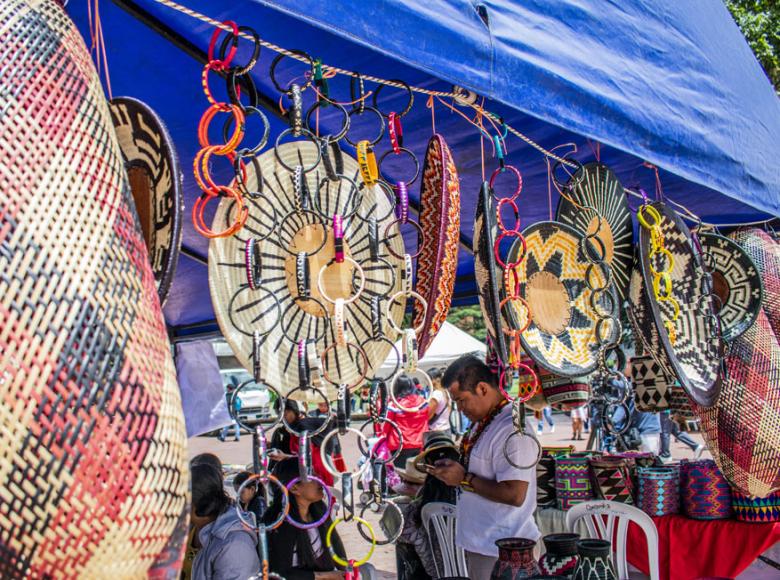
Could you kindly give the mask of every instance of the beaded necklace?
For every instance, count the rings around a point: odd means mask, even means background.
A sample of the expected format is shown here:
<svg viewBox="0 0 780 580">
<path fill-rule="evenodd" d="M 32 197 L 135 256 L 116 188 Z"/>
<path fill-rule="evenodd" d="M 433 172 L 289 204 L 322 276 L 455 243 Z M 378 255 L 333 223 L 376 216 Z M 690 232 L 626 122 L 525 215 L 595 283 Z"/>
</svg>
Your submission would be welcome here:
<svg viewBox="0 0 780 580">
<path fill-rule="evenodd" d="M 472 426 L 462 440 L 460 452 L 461 456 L 461 461 L 467 473 L 468 472 L 471 452 L 481 436 L 487 428 L 504 407 L 508 404 L 507 400 L 503 399 L 486 417 L 479 421 L 476 425 Z"/>
</svg>

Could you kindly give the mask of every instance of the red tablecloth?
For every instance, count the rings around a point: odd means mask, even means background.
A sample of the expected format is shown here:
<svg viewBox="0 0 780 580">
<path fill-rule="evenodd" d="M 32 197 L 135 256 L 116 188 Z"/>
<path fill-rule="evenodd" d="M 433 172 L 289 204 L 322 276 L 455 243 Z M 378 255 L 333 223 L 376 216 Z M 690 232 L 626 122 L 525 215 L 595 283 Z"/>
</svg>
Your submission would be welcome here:
<svg viewBox="0 0 780 580">
<path fill-rule="evenodd" d="M 662 580 L 695 580 L 708 577 L 734 578 L 752 564 L 758 556 L 780 540 L 780 523 L 749 523 L 732 520 L 714 520 L 710 521 L 694 520 L 678 515 L 653 518 L 659 534 L 659 551 L 660 575 Z M 647 546 L 643 532 L 637 526 L 630 524 L 628 532 L 627 560 L 644 574 L 649 574 Z"/>
</svg>

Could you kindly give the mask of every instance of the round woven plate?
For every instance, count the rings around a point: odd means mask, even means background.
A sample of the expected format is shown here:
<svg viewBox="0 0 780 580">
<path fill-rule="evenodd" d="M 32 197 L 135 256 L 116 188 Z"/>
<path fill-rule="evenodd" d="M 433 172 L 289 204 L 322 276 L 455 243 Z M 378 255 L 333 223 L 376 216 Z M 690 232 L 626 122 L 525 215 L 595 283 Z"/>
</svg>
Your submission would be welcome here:
<svg viewBox="0 0 780 580">
<path fill-rule="evenodd" d="M 596 210 L 602 219 L 599 236 L 605 247 L 606 253 L 605 259 L 612 269 L 614 285 L 621 302 L 626 298 L 633 259 L 633 245 L 634 241 L 631 214 L 623 187 L 612 170 L 600 163 L 589 163 L 580 168 L 570 180 L 573 185 L 568 194 L 571 199 L 582 206 L 589 206 Z M 592 210 L 580 209 L 565 197 L 561 196 L 557 210 L 556 220 L 572 227 L 584 234 L 595 232 L 600 223 Z"/>
<path fill-rule="evenodd" d="M 420 224 L 427 237 L 427 242 L 418 258 L 417 269 L 416 291 L 427 300 L 428 308 L 424 321 L 422 306 L 415 300 L 414 328 L 423 325 L 418 337 L 419 356 L 423 355 L 439 331 L 449 312 L 456 277 L 460 229 L 460 194 L 457 170 L 450 151 L 443 137 L 437 134 L 433 136 L 429 142 L 425 160 L 420 198 Z"/>
<path fill-rule="evenodd" d="M 651 318 L 654 322 L 663 348 L 667 354 L 675 375 L 692 400 L 705 407 L 711 406 L 716 400 L 720 390 L 719 359 L 720 341 L 711 331 L 705 319 L 706 313 L 700 306 L 703 270 L 698 263 L 694 253 L 689 230 L 675 212 L 660 202 L 652 204 L 661 216 L 661 227 L 665 249 L 674 257 L 674 266 L 671 272 L 672 284 L 672 295 L 679 305 L 680 311 L 675 324 L 676 339 L 673 345 L 663 321 L 673 319 L 674 307 L 669 301 L 660 302 L 648 294 Z M 640 226 L 640 251 L 642 275 L 647 289 L 652 287 L 652 277 L 649 260 L 650 246 L 650 234 L 646 228 Z"/>
<path fill-rule="evenodd" d="M 250 213 L 245 226 L 233 237 L 212 239 L 209 249 L 209 285 L 216 316 L 223 334 L 242 365 L 251 370 L 253 366 L 251 333 L 254 329 L 264 334 L 261 349 L 261 374 L 263 381 L 285 393 L 298 386 L 297 341 L 307 339 L 316 340 L 317 352 L 321 355 L 336 339 L 330 320 L 334 307 L 322 298 L 317 286 L 318 272 L 335 254 L 329 225 L 328 238 L 321 250 L 323 231 L 321 221 L 311 213 L 294 214 L 282 224 L 284 216 L 294 211 L 292 173 L 282 166 L 271 149 L 257 158 L 263 179 L 264 198 L 244 197 Z M 346 324 L 349 341 L 363 345 L 369 362 L 369 377 L 385 361 L 392 347 L 387 340 L 371 340 L 371 297 L 380 296 L 383 313 L 388 297 L 401 289 L 403 262 L 389 253 L 385 244 L 380 244 L 380 262 L 371 262 L 367 222 L 355 216 L 345 222 L 345 254 L 363 266 L 366 278 L 363 296 L 346 306 Z M 380 235 L 395 217 L 386 194 L 378 185 L 360 191 L 359 215 L 383 218 L 378 224 Z M 358 363 L 363 364 L 353 349 L 342 348 L 330 350 L 327 361 L 329 373 L 348 385 L 359 379 Z M 348 262 L 328 268 L 324 284 L 330 298 L 351 297 L 358 276 Z M 316 147 L 307 141 L 282 144 L 277 151 L 288 166 L 309 166 L 316 161 Z M 326 216 L 342 210 L 353 186 L 346 181 L 326 182 L 320 198 Z M 261 273 L 257 291 L 248 287 L 245 260 L 245 245 L 249 237 L 256 238 L 261 258 Z M 295 253 L 309 250 L 311 300 L 297 300 Z M 223 229 L 234 219 L 234 201 L 223 199 L 214 217 L 214 229 Z M 358 163 L 351 156 L 344 155 L 344 175 L 360 183 Z M 314 197 L 318 185 L 325 176 L 324 169 L 318 168 L 305 175 L 309 190 Z M 403 255 L 404 247 L 400 233 L 395 226 L 388 240 L 396 254 Z M 390 313 L 397 325 L 401 325 L 406 300 L 396 300 Z M 258 175 L 251 163 L 247 168 L 247 188 L 257 192 Z M 330 401 L 336 398 L 335 387 L 328 384 L 327 393 Z M 385 319 L 382 331 L 388 335 L 391 331 Z M 284 314 L 280 323 L 276 324 L 279 311 Z M 290 337 L 283 336 L 282 324 Z M 278 222 L 273 232 L 274 214 Z"/>
<path fill-rule="evenodd" d="M 719 312 L 724 340 L 730 341 L 745 332 L 755 321 L 762 304 L 763 286 L 760 275 L 753 261 L 743 249 L 731 239 L 712 233 L 700 233 L 699 237 L 704 253 L 712 256 L 712 270 L 715 294 L 720 298 L 721 308 Z"/>
<path fill-rule="evenodd" d="M 584 281 L 589 264 L 582 250 L 584 236 L 572 227 L 556 222 L 539 222 L 522 231 L 526 244 L 525 258 L 517 268 L 521 296 L 528 302 L 532 315 L 532 322 L 521 338 L 524 351 L 541 366 L 553 373 L 562 376 L 582 376 L 596 369 L 599 347 L 595 336 L 596 314 L 590 304 L 591 293 Z M 525 325 L 525 310 L 519 303 L 514 302 L 506 308 L 516 329 Z M 513 244 L 508 257 L 508 263 L 515 263 L 523 247 L 518 238 Z M 602 269 L 596 268 L 593 277 L 594 283 L 603 284 L 604 274 Z M 608 308 L 610 299 L 602 297 L 601 306 Z"/>
<path fill-rule="evenodd" d="M 173 280 L 180 250 L 183 206 L 182 184 L 183 176 L 180 171 L 174 144 L 163 122 L 151 108 L 139 100 L 128 97 L 119 97 L 112 100 L 109 105 L 112 119 L 129 178 L 129 182 L 149 255 L 161 304 L 165 302 Z"/>
<path fill-rule="evenodd" d="M 486 331 L 495 352 L 503 363 L 507 363 L 507 353 L 500 304 L 501 280 L 493 249 L 497 231 L 497 216 L 493 192 L 486 181 L 481 187 L 474 224 L 473 252 L 475 274 L 480 305 L 485 318 Z"/>
</svg>

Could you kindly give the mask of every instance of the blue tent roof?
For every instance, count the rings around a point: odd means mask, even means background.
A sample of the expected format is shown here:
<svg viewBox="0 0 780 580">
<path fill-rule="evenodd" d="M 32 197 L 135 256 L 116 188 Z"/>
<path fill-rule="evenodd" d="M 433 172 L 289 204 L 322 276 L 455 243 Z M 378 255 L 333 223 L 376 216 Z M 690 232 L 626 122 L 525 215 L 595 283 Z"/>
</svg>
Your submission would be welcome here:
<svg viewBox="0 0 780 580">
<path fill-rule="evenodd" d="M 664 194 L 712 223 L 758 221 L 780 213 L 780 179 L 772 153 L 780 142 L 780 102 L 725 7 L 719 2 L 710 3 L 706 12 L 688 10 L 685 3 L 673 0 L 647 0 L 555 2 L 544 0 L 464 2 L 460 0 L 386 0 L 382 1 L 246 0 L 216 3 L 205 0 L 182 0 L 188 7 L 219 20 L 231 19 L 256 29 L 265 40 L 306 51 L 330 65 L 446 92 L 456 83 L 488 98 L 485 106 L 546 149 L 569 141 L 578 145 L 577 159 L 591 161 L 598 141 L 601 161 L 613 168 L 626 186 L 654 190 L 654 175 L 642 166 L 643 159 L 659 166 Z M 185 203 L 188 210 L 200 193 L 191 175 L 192 160 L 198 148 L 195 128 L 207 104 L 200 88 L 200 72 L 213 27 L 152 0 L 117 0 L 99 5 L 114 96 L 127 95 L 144 100 L 163 117 L 176 143 L 185 177 Z M 207 241 L 194 231 L 186 211 L 182 256 L 165 312 L 168 324 L 181 333 L 194 323 L 200 331 L 216 328 L 207 282 Z M 462 180 L 462 240 L 469 245 L 478 187 L 482 179 L 480 139 L 474 127 L 439 104 L 435 109 L 436 130 L 450 143 Z M 545 157 L 520 139 L 509 139 L 509 160 L 523 172 L 525 186 L 520 202 L 524 225 L 547 218 L 557 205 L 557 194 L 549 194 Z M 431 133 L 431 114 L 419 94 L 413 111 L 403 119 L 406 142 L 421 157 Z M 461 251 L 454 302 L 474 301 L 475 290 L 471 254 Z M 265 49 L 253 74 L 260 92 L 273 101 L 278 96 L 266 74 L 275 52 Z M 72 2 L 67 9 L 89 40 L 86 4 Z M 349 81 L 343 75 L 331 81 L 332 93 L 347 97 Z M 385 96 L 402 102 L 402 92 L 386 89 Z M 279 71 L 302 68 L 285 58 Z M 271 119 L 274 134 L 284 128 L 281 120 Z M 496 165 L 488 159 L 488 172 Z"/>
</svg>

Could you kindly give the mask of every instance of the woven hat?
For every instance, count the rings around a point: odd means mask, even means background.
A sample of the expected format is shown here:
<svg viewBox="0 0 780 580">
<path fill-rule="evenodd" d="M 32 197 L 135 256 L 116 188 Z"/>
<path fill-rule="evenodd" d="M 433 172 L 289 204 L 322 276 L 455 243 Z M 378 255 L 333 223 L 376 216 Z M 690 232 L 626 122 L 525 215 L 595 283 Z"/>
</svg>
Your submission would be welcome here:
<svg viewBox="0 0 780 580">
<path fill-rule="evenodd" d="M 713 301 L 702 296 L 703 279 L 704 271 L 694 253 L 689 230 L 676 213 L 663 203 L 657 202 L 652 205 L 659 214 L 664 249 L 674 260 L 671 276 L 671 296 L 679 307 L 679 315 L 674 319 L 676 309 L 672 300 L 659 301 L 648 291 L 650 318 L 654 321 L 662 347 L 666 353 L 675 375 L 692 400 L 704 406 L 712 406 L 717 399 L 720 389 L 719 361 L 720 341 L 707 321 L 707 317 L 713 313 Z M 653 276 L 650 263 L 651 237 L 647 228 L 640 226 L 640 265 L 646 288 L 653 288 Z M 672 339 L 665 325 L 670 320 L 674 326 L 675 337 Z"/>
<path fill-rule="evenodd" d="M 249 214 L 245 226 L 231 237 L 211 239 L 209 250 L 209 285 L 216 316 L 223 334 L 241 364 L 248 369 L 253 369 L 253 330 L 261 333 L 261 372 L 263 380 L 284 394 L 299 385 L 297 341 L 315 340 L 317 353 L 321 355 L 336 339 L 331 320 L 334 306 L 322 297 L 317 284 L 318 272 L 334 258 L 332 227 L 314 208 L 297 212 L 293 173 L 284 167 L 311 167 L 318 158 L 317 147 L 309 142 L 297 141 L 284 144 L 259 156 L 247 169 L 246 185 L 249 192 L 264 192 L 258 197 L 245 196 Z M 361 190 L 355 217 L 345 220 L 344 245 L 346 255 L 362 266 L 365 273 L 365 285 L 362 296 L 345 307 L 345 323 L 349 341 L 362 346 L 368 359 L 368 377 L 386 360 L 392 346 L 389 340 L 375 340 L 372 331 L 372 297 L 382 301 L 382 313 L 388 298 L 401 289 L 403 264 L 404 242 L 395 226 L 386 242 L 392 246 L 393 253 L 380 244 L 378 260 L 372 260 L 367 221 L 356 216 L 376 216 L 380 233 L 394 218 L 389 199 L 379 184 Z M 322 185 L 320 213 L 326 216 L 353 210 L 349 201 L 354 192 L 349 180 L 328 181 L 324 169 L 318 167 L 303 176 L 313 199 Z M 324 279 L 325 290 L 331 298 L 348 297 L 353 294 L 358 274 L 349 261 L 329 266 Z M 360 378 L 359 359 L 349 347 L 329 350 L 327 365 L 342 383 L 352 384 Z M 249 286 L 246 264 L 247 242 L 252 238 L 259 254 L 259 280 L 254 290 Z M 307 251 L 310 299 L 301 299 L 298 293 L 298 252 Z M 214 218 L 214 228 L 224 229 L 233 219 L 234 202 L 226 197 L 219 205 Z M 360 174 L 357 161 L 345 154 L 343 175 L 357 182 Z M 402 322 L 405 300 L 395 300 L 390 313 L 397 325 Z M 327 397 L 335 400 L 336 390 L 328 383 Z M 262 178 L 262 190 L 259 185 L 258 171 Z"/>
<path fill-rule="evenodd" d="M 629 279 L 633 261 L 633 227 L 630 208 L 622 185 L 613 171 L 601 163 L 590 163 L 581 167 L 570 179 L 565 196 L 561 196 L 557 210 L 556 220 L 572 227 L 584 234 L 592 234 L 598 230 L 598 235 L 604 245 L 605 259 L 610 266 L 614 277 L 614 285 L 621 303 L 627 295 Z M 581 209 L 571 201 L 583 207 L 593 209 Z M 595 212 L 601 216 L 601 226 Z"/>
<path fill-rule="evenodd" d="M 475 275 L 480 305 L 484 316 L 489 345 L 504 363 L 508 361 L 505 337 L 503 331 L 504 323 L 500 308 L 502 285 L 494 252 L 494 245 L 498 228 L 497 223 L 496 205 L 493 193 L 488 183 L 484 182 L 481 186 L 474 224 L 473 250 Z"/>
<path fill-rule="evenodd" d="M 439 434 L 428 439 L 425 443 L 423 451 L 414 458 L 414 464 L 418 469 L 422 464 L 433 465 L 437 461 L 441 459 L 450 459 L 458 461 L 460 456 L 459 450 L 455 445 L 451 437 L 443 434 Z"/>
<path fill-rule="evenodd" d="M 174 276 L 180 250 L 182 225 L 183 199 L 181 188 L 183 177 L 180 171 L 174 144 L 163 122 L 151 108 L 141 101 L 128 97 L 117 97 L 110 102 L 111 117 L 128 174 L 132 194 L 146 244 L 161 303 L 165 302 Z"/>
<path fill-rule="evenodd" d="M 591 291 L 584 281 L 589 264 L 582 249 L 588 243 L 581 233 L 569 226 L 556 222 L 539 222 L 523 230 L 525 241 L 525 257 L 516 268 L 520 284 L 520 295 L 525 299 L 532 314 L 532 322 L 521 336 L 522 345 L 526 353 L 540 366 L 560 376 L 577 376 L 589 374 L 596 368 L 599 347 L 595 331 L 597 315 L 590 303 Z M 524 326 L 526 311 L 522 303 L 514 302 L 507 308 L 516 328 Z M 523 251 L 523 241 L 517 238 L 509 252 L 508 263 L 515 263 Z M 604 272 L 596 267 L 592 276 L 594 283 L 603 284 Z M 602 297 L 601 306 L 607 310 L 609 298 Z"/>
<path fill-rule="evenodd" d="M 765 286 L 765 303 L 754 324 L 732 342 L 729 354 L 725 361 L 727 373 L 720 398 L 714 407 L 706 409 L 694 406 L 694 410 L 700 419 L 704 436 L 710 450 L 721 471 L 733 488 L 746 495 L 766 497 L 772 492 L 780 489 L 780 431 L 777 418 L 780 413 L 780 344 L 770 318 L 775 297 L 780 297 L 774 290 L 778 287 L 773 275 L 780 270 L 780 257 L 774 258 L 776 242 L 759 230 L 736 232 L 734 236 L 755 262 Z"/>
<path fill-rule="evenodd" d="M 421 471 L 416 467 L 415 458 L 407 458 L 404 468 L 395 467 L 394 469 L 402 479 L 410 483 L 417 484 L 424 484 L 427 477 L 427 473 Z"/>
<path fill-rule="evenodd" d="M 457 270 L 460 229 L 460 188 L 457 170 L 447 143 L 441 135 L 435 134 L 429 142 L 425 158 L 420 199 L 420 224 L 428 238 L 418 257 L 417 268 L 416 291 L 426 299 L 428 306 L 424 321 L 422 304 L 415 300 L 414 328 L 423 326 L 418 335 L 418 350 L 421 358 L 445 322 L 450 308 Z"/>
<path fill-rule="evenodd" d="M 152 270 L 145 258 L 146 250 L 103 88 L 79 32 L 60 6 L 51 1 L 4 0 L 0 5 L 0 41 L 5 48 L 0 75 L 3 92 L 3 113 L 0 117 L 0 166 L 4 169 L 0 213 L 0 380 L 2 391 L 0 498 L 0 578 L 107 577 L 146 577 L 152 565 L 174 577 L 182 554 L 176 548 L 182 529 L 186 535 L 189 477 L 186 434 L 174 364 Z"/>
<path fill-rule="evenodd" d="M 714 290 L 720 301 L 719 315 L 724 340 L 730 341 L 740 335 L 754 323 L 762 304 L 763 294 L 763 285 L 758 270 L 747 252 L 731 239 L 714 233 L 702 233 L 698 235 L 703 251 L 709 262 L 713 277 Z"/>
</svg>

